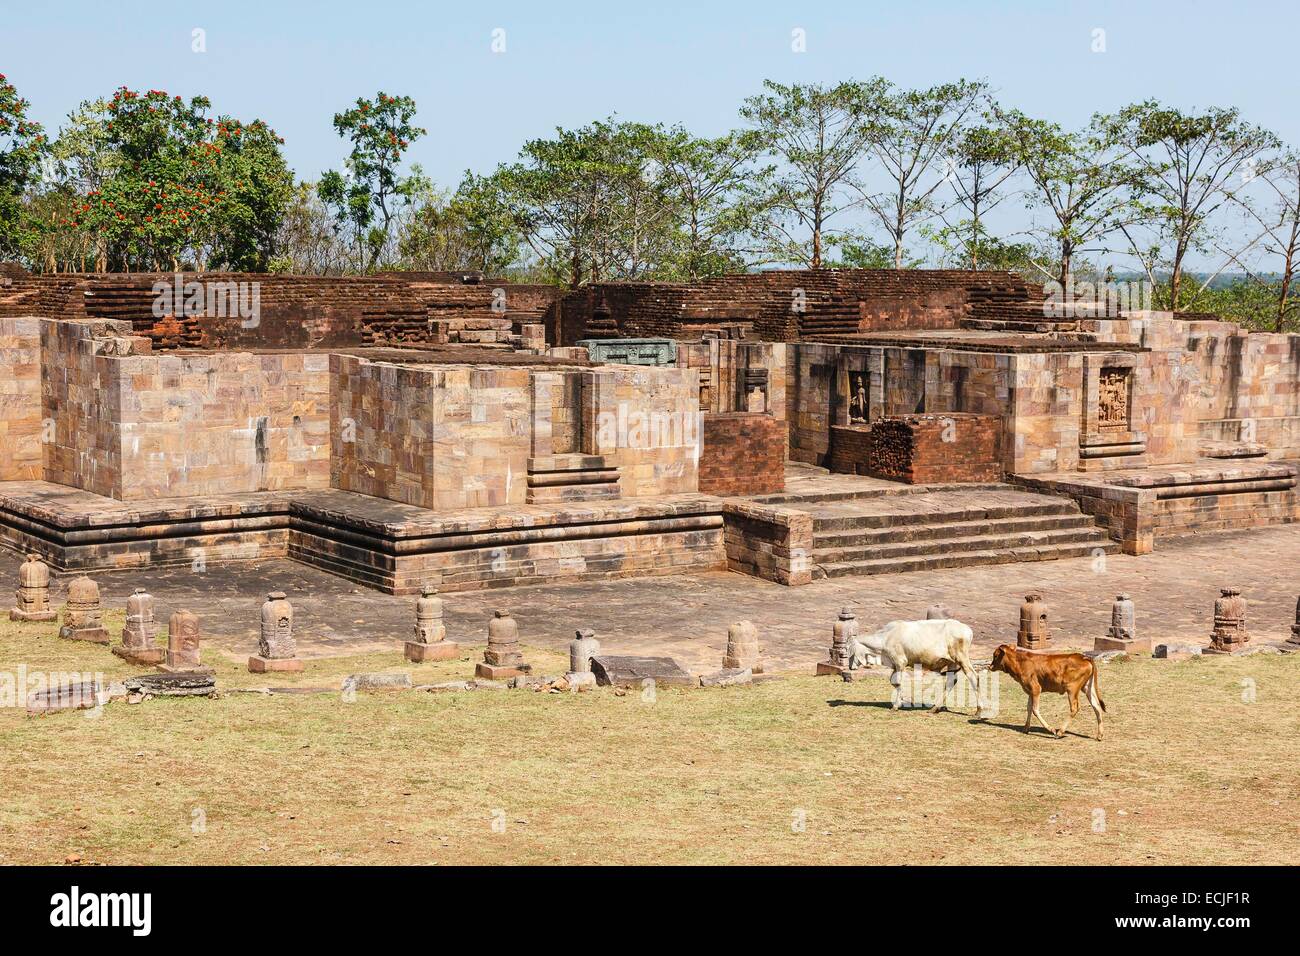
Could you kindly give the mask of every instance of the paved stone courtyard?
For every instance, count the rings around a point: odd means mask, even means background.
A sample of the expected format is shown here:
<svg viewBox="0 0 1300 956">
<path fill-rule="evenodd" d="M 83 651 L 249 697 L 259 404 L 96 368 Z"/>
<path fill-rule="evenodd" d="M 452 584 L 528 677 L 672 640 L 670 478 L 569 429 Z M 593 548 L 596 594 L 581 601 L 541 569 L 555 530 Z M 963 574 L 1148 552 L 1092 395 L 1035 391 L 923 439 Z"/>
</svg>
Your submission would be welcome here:
<svg viewBox="0 0 1300 956">
<path fill-rule="evenodd" d="M 771 670 L 804 670 L 825 657 L 836 612 L 844 605 L 854 608 L 864 628 L 895 619 L 923 617 L 926 607 L 940 601 L 973 627 L 978 647 L 985 652 L 998 642 L 1014 641 L 1021 599 L 1029 590 L 1042 590 L 1049 609 L 1056 647 L 1088 648 L 1110 623 L 1110 602 L 1123 590 L 1136 602 L 1139 631 L 1153 638 L 1208 643 L 1214 599 L 1222 585 L 1240 586 L 1250 605 L 1248 625 L 1255 641 L 1285 639 L 1293 622 L 1300 578 L 1277 570 L 1300 566 L 1300 525 L 1164 541 L 1156 553 L 1139 557 L 1122 555 L 824 580 L 793 589 L 735 573 L 712 573 L 461 592 L 445 595 L 448 638 L 469 645 L 483 644 L 492 610 L 507 607 L 518 621 L 524 643 L 564 650 L 577 627 L 593 627 L 607 652 L 670 654 L 693 669 L 716 668 L 722 659 L 728 623 L 746 618 L 758 625 Z M 291 560 L 273 560 L 211 568 L 201 575 L 186 568 L 97 574 L 106 609 L 122 608 L 132 588 L 143 585 L 155 595 L 160 621 L 182 606 L 199 614 L 207 647 L 241 661 L 256 649 L 260 606 L 268 591 L 285 590 L 295 607 L 299 654 L 308 658 L 391 649 L 397 662 L 414 621 L 413 599 L 377 593 Z M 0 554 L 0 572 L 6 581 L 17 582 L 18 555 Z M 61 575 L 53 582 L 52 603 L 61 608 L 70 575 Z"/>
</svg>

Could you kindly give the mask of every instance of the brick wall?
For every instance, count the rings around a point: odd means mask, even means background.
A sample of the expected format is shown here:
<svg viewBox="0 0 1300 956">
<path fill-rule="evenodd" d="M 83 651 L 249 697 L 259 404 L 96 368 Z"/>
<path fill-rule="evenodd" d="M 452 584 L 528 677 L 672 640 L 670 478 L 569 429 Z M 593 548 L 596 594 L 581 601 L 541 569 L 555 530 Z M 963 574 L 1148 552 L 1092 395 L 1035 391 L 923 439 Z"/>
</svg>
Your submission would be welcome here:
<svg viewBox="0 0 1300 956">
<path fill-rule="evenodd" d="M 183 284 L 197 281 L 208 287 L 242 288 L 248 304 L 255 285 L 259 310 L 256 324 L 237 315 L 194 314 L 176 306 L 160 315 L 154 314 L 160 288 L 175 298 L 175 274 L 132 273 L 17 276 L 0 291 L 0 315 L 67 319 L 90 318 L 128 321 L 136 334 L 150 337 L 156 349 L 182 348 L 241 349 L 272 348 L 331 348 L 347 346 L 456 343 L 496 345 L 517 344 L 524 324 L 536 322 L 560 291 L 554 287 L 491 282 L 467 284 L 453 276 L 419 273 L 366 276 L 307 276 L 243 273 L 182 273 L 181 301 L 186 298 Z"/>
<path fill-rule="evenodd" d="M 696 337 L 702 329 L 739 323 L 751 329 L 753 338 L 766 341 L 791 342 L 822 335 L 903 329 L 952 329 L 964 321 L 990 319 L 1025 310 L 1041 318 L 1043 290 L 1010 273 L 951 270 L 827 270 L 777 270 L 713 277 L 693 283 L 600 283 L 575 291 L 558 300 L 546 313 L 548 340 L 564 346 L 588 337 Z"/>
<path fill-rule="evenodd" d="M 922 484 L 948 482 L 994 482 L 1002 479 L 999 445 L 1002 423 L 1000 417 L 952 413 L 879 419 L 871 425 L 866 473 L 877 478 Z"/>
<path fill-rule="evenodd" d="M 786 429 L 784 422 L 763 413 L 706 414 L 703 418 L 703 438 L 699 466 L 699 489 L 702 493 L 726 496 L 771 494 L 784 490 L 784 476 Z"/>
</svg>

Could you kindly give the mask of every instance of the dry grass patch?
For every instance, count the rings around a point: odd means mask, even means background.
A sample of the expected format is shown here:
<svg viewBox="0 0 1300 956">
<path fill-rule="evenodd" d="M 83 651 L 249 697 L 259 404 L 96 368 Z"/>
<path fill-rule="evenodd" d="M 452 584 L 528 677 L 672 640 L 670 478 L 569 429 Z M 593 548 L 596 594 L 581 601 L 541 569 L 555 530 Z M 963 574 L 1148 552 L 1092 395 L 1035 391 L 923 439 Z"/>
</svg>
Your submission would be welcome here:
<svg viewBox="0 0 1300 956">
<path fill-rule="evenodd" d="M 0 863 L 60 863 L 70 854 L 98 863 L 851 863 L 1292 863 L 1300 825 L 1294 811 L 1300 761 L 1299 656 L 1119 662 L 1102 667 L 1102 689 L 1110 709 L 1105 743 L 1095 742 L 1087 707 L 1066 740 L 1019 732 L 1026 700 L 1017 686 L 1001 681 L 1001 714 L 986 724 L 961 713 L 890 712 L 887 683 L 798 676 L 750 687 L 618 695 L 606 689 L 574 696 L 505 692 L 361 694 L 350 704 L 336 691 L 342 676 L 358 670 L 410 671 L 416 684 L 468 677 L 479 648 L 466 647 L 462 660 L 416 666 L 403 663 L 397 646 L 392 653 L 312 661 L 302 675 L 252 675 L 230 661 L 215 661 L 221 687 L 324 686 L 332 692 L 291 696 L 226 693 L 216 700 L 158 699 L 134 706 L 115 701 L 96 719 L 72 712 L 28 719 L 19 708 L 0 711 L 0 767 L 8 786 L 0 814 Z M 0 624 L 0 670 L 99 671 L 109 680 L 139 672 L 105 650 L 56 639 L 54 626 Z M 560 672 L 562 658 L 533 651 L 539 671 Z M 1062 697 L 1045 698 L 1044 713 L 1054 725 L 1065 711 Z"/>
</svg>

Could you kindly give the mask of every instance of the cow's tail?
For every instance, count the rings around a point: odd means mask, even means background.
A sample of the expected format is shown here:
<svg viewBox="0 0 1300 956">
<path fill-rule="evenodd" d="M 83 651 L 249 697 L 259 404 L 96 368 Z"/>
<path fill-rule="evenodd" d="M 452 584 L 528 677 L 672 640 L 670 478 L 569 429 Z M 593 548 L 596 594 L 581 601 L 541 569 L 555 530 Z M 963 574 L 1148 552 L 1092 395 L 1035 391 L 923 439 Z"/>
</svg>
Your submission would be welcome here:
<svg viewBox="0 0 1300 956">
<path fill-rule="evenodd" d="M 1089 691 L 1091 700 L 1094 706 L 1098 706 L 1103 713 L 1107 712 L 1107 708 L 1101 696 L 1099 686 L 1099 671 L 1097 663 L 1094 658 L 1091 662 L 1092 671 Z"/>
</svg>

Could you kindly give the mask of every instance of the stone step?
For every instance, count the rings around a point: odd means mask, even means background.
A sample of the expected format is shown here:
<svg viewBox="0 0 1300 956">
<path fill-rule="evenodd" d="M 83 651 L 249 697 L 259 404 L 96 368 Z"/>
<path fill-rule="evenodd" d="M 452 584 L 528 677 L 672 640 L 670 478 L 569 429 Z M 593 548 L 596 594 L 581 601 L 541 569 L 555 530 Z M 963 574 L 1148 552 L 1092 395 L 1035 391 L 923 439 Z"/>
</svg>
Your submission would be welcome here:
<svg viewBox="0 0 1300 956">
<path fill-rule="evenodd" d="M 1077 511 L 1071 514 L 1057 514 L 1041 516 L 1018 516 L 985 520 L 924 524 L 911 526 L 851 531 L 840 533 L 814 533 L 814 546 L 817 550 L 854 547 L 862 547 L 916 541 L 964 538 L 982 536 L 1005 536 L 1036 532 L 1087 529 L 1098 530 L 1092 518 Z"/>
<path fill-rule="evenodd" d="M 814 516 L 814 533 L 871 528 L 890 528 L 909 525 L 935 525 L 995 519 L 1038 516 L 1066 516 L 1079 514 L 1077 503 L 1067 499 L 1043 499 L 1035 502 L 1016 501 L 1005 504 L 973 504 L 967 507 L 941 511 L 916 510 L 910 511 L 889 511 L 860 514 L 822 514 Z"/>
<path fill-rule="evenodd" d="M 621 490 L 617 480 L 611 482 L 541 486 L 529 486 L 525 500 L 531 504 L 545 504 L 599 500 L 620 499 Z"/>
<path fill-rule="evenodd" d="M 1110 541 L 1103 532 L 1085 520 L 1085 525 L 1071 528 L 1033 531 L 1005 534 L 983 534 L 960 537 L 946 537 L 921 540 L 903 540 L 858 547 L 814 547 L 813 558 L 815 564 L 840 564 L 889 559 L 901 559 L 926 556 L 940 556 L 953 553 L 984 551 L 1007 551 L 1024 548 L 1039 548 L 1078 544 L 1101 544 Z"/>
<path fill-rule="evenodd" d="M 1119 550 L 1118 544 L 1108 539 L 1102 539 L 1092 543 L 1067 544 L 997 550 L 967 551 L 906 558 L 894 558 L 835 563 L 814 566 L 814 578 L 827 578 L 908 572 L 947 568 L 1038 561 L 1090 556 L 1099 550 L 1111 555 Z"/>
</svg>

